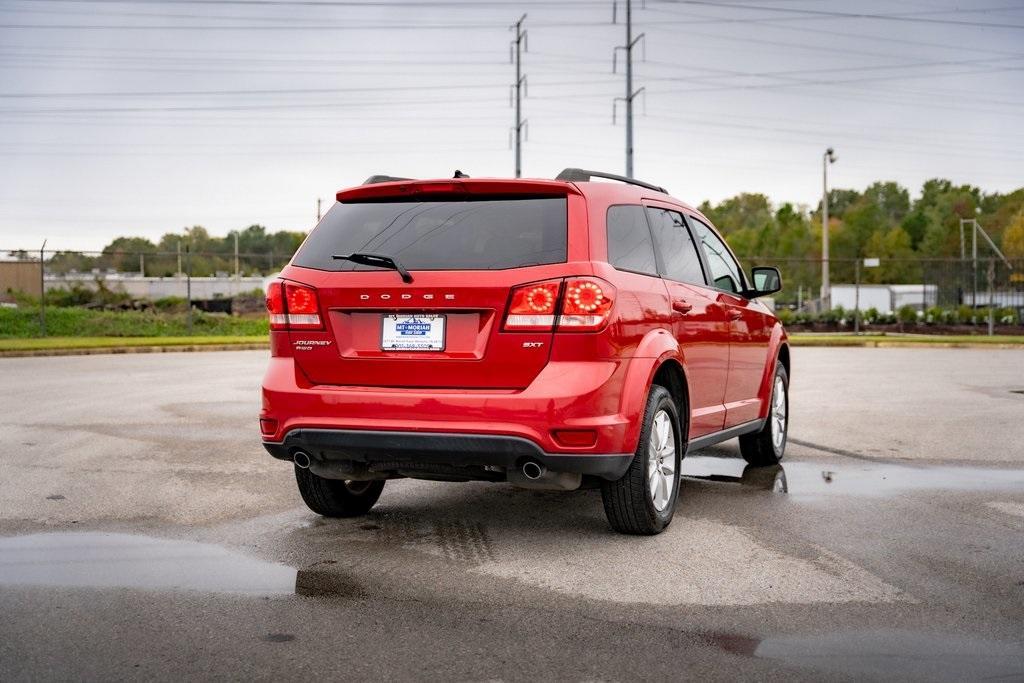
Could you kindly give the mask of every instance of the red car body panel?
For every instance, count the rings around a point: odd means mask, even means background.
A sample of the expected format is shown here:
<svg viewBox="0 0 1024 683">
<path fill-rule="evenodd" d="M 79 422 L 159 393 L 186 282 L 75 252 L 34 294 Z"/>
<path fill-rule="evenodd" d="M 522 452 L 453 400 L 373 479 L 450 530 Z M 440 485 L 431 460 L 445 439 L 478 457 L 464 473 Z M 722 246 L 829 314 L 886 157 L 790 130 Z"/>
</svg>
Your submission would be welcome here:
<svg viewBox="0 0 1024 683">
<path fill-rule="evenodd" d="M 775 362 L 788 341 L 780 323 L 761 302 L 715 289 L 616 269 L 609 263 L 605 218 L 610 205 L 629 204 L 669 208 L 708 221 L 695 210 L 660 193 L 629 185 L 532 180 L 456 180 L 381 182 L 338 192 L 339 202 L 381 201 L 388 197 L 449 198 L 480 196 L 565 196 L 567 204 L 567 261 L 502 270 L 414 270 L 414 282 L 406 285 L 394 270 L 357 270 L 333 272 L 289 264 L 280 278 L 313 288 L 323 327 L 319 330 L 272 330 L 270 363 L 263 382 L 262 435 L 267 446 L 285 444 L 289 434 L 300 429 L 352 430 L 506 436 L 525 439 L 545 453 L 563 455 L 623 455 L 636 451 L 646 398 L 657 371 L 670 362 L 684 377 L 690 414 L 688 437 L 699 438 L 767 417 Z M 502 328 L 513 286 L 572 276 L 592 276 L 614 287 L 613 309 L 605 327 L 597 331 L 509 331 Z M 381 350 L 381 316 L 401 312 L 445 314 L 448 321 L 443 351 L 398 352 Z M 565 432 L 593 433 L 586 445 L 567 443 Z"/>
</svg>

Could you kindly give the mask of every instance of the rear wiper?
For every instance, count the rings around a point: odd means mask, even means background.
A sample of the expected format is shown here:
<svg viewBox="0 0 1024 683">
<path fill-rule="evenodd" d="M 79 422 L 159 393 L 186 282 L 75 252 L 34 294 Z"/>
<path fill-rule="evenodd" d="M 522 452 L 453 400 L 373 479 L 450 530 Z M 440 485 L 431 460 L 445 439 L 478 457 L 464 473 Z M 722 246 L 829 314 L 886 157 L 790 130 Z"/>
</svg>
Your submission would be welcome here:
<svg viewBox="0 0 1024 683">
<path fill-rule="evenodd" d="M 398 271 L 404 283 L 413 283 L 413 277 L 409 272 L 396 258 L 381 254 L 365 252 L 355 252 L 350 254 L 337 254 L 332 256 L 333 259 L 350 261 L 357 264 L 388 268 Z"/>
</svg>

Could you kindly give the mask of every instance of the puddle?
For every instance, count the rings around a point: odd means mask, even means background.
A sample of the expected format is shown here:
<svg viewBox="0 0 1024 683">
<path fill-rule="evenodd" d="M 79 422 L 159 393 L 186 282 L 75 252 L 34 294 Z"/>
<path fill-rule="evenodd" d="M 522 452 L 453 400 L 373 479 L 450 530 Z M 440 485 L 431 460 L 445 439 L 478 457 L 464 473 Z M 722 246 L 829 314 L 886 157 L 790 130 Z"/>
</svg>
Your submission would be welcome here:
<svg viewBox="0 0 1024 683">
<path fill-rule="evenodd" d="M 58 532 L 0 538 L 0 585 L 106 588 L 125 588 L 262 595 L 293 594 L 296 589 L 296 570 L 285 565 L 262 561 L 215 545 L 124 534 L 87 532 Z"/>
<path fill-rule="evenodd" d="M 883 496 L 904 491 L 923 490 L 952 490 L 973 491 L 1000 490 L 1024 490 L 1024 470 L 944 466 L 911 466 L 848 460 L 839 458 L 825 462 L 799 460 L 768 468 L 752 468 L 741 459 L 698 456 L 684 458 L 681 470 L 681 476 L 708 480 L 735 482 L 756 488 L 785 492 L 795 496 L 847 495 L 866 496 Z"/>
<path fill-rule="evenodd" d="M 878 630 L 834 633 L 816 636 L 771 638 L 760 641 L 753 650 L 753 656 L 778 660 L 789 664 L 848 675 L 857 674 L 888 679 L 913 679 L 933 681 L 956 681 L 989 679 L 1018 680 L 1024 677 L 1024 644 L 993 641 L 955 635 L 931 634 L 903 631 Z"/>
</svg>

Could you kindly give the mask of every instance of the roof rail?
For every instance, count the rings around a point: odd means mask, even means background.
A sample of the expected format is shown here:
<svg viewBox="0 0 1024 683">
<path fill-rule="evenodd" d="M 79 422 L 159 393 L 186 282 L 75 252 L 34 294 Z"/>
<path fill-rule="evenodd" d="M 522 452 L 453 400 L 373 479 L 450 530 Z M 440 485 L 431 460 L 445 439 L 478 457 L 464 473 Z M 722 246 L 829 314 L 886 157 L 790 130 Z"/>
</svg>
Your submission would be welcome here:
<svg viewBox="0 0 1024 683">
<path fill-rule="evenodd" d="M 666 194 L 668 194 L 667 190 L 663 187 L 620 175 L 596 171 L 587 170 L 576 168 L 566 168 L 556 176 L 556 180 L 572 182 L 589 182 L 593 178 L 601 178 L 623 182 Z"/>
<path fill-rule="evenodd" d="M 387 182 L 404 181 L 409 181 L 414 179 L 400 177 L 396 177 L 380 174 L 378 175 L 372 175 L 363 182 L 362 185 L 369 185 Z"/>
</svg>

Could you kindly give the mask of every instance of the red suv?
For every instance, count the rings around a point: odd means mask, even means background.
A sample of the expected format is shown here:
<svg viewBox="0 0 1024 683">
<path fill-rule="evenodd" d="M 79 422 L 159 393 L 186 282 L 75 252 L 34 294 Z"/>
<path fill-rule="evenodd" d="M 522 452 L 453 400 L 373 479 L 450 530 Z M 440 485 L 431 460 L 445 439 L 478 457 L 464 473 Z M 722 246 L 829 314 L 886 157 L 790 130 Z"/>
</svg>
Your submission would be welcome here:
<svg viewBox="0 0 1024 683">
<path fill-rule="evenodd" d="M 739 436 L 742 455 L 754 466 L 780 461 L 786 444 L 790 358 L 786 335 L 777 317 L 757 298 L 781 289 L 777 268 L 753 268 L 751 281 L 707 218 L 654 185 L 603 173 L 568 168 L 555 179 L 484 179 L 416 180 L 374 176 L 361 186 L 345 190 L 267 292 L 272 355 L 263 384 L 260 423 L 264 446 L 276 458 L 293 462 L 299 490 L 308 507 L 321 515 L 347 517 L 366 513 L 377 501 L 387 479 L 404 477 L 448 481 L 486 480 L 528 488 L 567 490 L 599 485 L 609 523 L 617 532 L 656 534 L 670 523 L 678 497 L 680 461 L 686 452 Z"/>
</svg>

